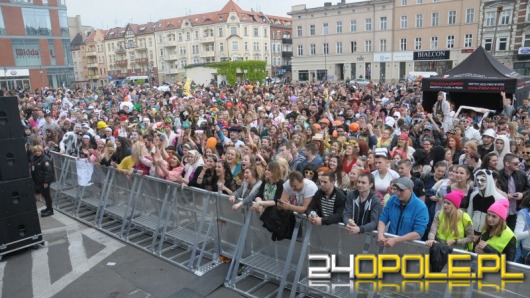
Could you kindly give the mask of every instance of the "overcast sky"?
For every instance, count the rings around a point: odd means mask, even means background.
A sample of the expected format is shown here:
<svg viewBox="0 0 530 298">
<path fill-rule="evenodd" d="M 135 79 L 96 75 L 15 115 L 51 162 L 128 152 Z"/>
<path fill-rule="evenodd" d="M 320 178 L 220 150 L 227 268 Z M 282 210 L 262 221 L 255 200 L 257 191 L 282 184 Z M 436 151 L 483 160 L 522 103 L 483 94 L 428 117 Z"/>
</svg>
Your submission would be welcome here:
<svg viewBox="0 0 530 298">
<path fill-rule="evenodd" d="M 150 21 L 156 21 L 160 19 L 217 11 L 221 9 L 229 0 L 193 0 L 189 1 L 175 0 L 66 0 L 68 16 L 72 17 L 77 15 L 81 16 L 82 24 L 97 28 L 106 29 L 118 26 L 124 26 L 128 23 L 146 23 Z M 341 0 L 234 0 L 243 10 L 258 10 L 270 15 L 285 16 L 291 11 L 291 6 L 305 3 L 307 8 L 322 7 L 325 2 L 331 2 L 335 4 Z M 347 0 L 346 3 L 357 2 L 352 0 Z"/>
</svg>

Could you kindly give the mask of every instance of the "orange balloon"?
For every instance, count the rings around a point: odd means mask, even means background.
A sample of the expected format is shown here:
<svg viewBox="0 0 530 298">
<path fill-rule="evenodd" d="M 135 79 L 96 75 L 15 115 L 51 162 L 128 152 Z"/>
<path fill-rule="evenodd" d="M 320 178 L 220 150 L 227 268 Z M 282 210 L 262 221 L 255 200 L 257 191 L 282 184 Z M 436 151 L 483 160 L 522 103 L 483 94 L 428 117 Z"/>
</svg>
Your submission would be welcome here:
<svg viewBox="0 0 530 298">
<path fill-rule="evenodd" d="M 217 144 L 217 139 L 215 137 L 212 137 L 208 138 L 206 143 L 206 147 L 213 149 L 215 149 L 215 147 Z"/>
<path fill-rule="evenodd" d="M 332 134 L 333 138 L 337 138 L 338 134 L 336 130 L 334 130 Z"/>
</svg>

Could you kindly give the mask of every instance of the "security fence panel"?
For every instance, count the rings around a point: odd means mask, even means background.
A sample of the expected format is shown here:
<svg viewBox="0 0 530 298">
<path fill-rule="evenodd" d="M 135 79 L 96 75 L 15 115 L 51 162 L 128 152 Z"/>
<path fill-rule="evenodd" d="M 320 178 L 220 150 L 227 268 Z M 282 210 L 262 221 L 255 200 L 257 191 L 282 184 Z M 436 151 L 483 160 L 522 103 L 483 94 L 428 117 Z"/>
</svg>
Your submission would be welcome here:
<svg viewBox="0 0 530 298">
<path fill-rule="evenodd" d="M 238 244 L 239 236 L 243 227 L 243 224 L 245 220 L 245 211 L 242 207 L 237 211 L 232 210 L 232 204 L 229 203 L 228 196 L 220 194 L 217 194 L 217 214 L 219 245 L 220 254 L 224 257 L 231 259 L 233 259 Z M 248 252 L 243 251 L 242 257 L 248 256 Z"/>
<path fill-rule="evenodd" d="M 81 221 L 90 225 L 95 226 L 98 219 L 106 194 L 113 183 L 115 171 L 110 168 L 96 165 L 92 174 L 91 185 L 87 186 L 81 186 L 74 216 L 78 218 Z"/>
<path fill-rule="evenodd" d="M 74 212 L 80 191 L 77 172 L 76 162 L 76 158 L 55 153 L 52 153 L 52 156 L 56 156 L 57 158 L 62 160 L 61 165 L 61 173 L 56 178 L 56 182 L 52 184 L 53 196 L 52 198 L 56 209 L 66 213 L 70 213 Z"/>
<path fill-rule="evenodd" d="M 133 198 L 138 195 L 137 193 L 141 186 L 143 180 L 141 176 L 137 175 L 128 176 L 127 174 L 113 169 L 110 170 L 115 171 L 112 189 L 105 197 L 102 206 L 97 225 L 100 229 L 118 238 L 122 238 L 126 225 L 130 219 L 140 216 L 140 212 L 137 210 L 133 210 L 132 205 Z"/>
<path fill-rule="evenodd" d="M 218 256 L 217 231 L 216 227 L 217 215 L 215 203 L 215 196 L 209 192 L 195 188 L 184 187 L 179 185 L 175 185 L 174 200 L 168 206 L 168 211 L 165 215 L 165 220 L 166 224 L 162 232 L 157 252 L 161 257 L 175 264 L 188 269 L 199 275 L 201 275 L 210 270 L 219 262 Z"/>
</svg>

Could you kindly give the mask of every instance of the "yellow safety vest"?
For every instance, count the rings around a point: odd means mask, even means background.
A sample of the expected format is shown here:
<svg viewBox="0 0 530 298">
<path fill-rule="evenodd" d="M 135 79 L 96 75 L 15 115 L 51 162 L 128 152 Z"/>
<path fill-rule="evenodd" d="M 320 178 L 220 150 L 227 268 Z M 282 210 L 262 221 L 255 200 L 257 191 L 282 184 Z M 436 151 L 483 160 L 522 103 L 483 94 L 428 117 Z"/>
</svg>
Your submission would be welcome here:
<svg viewBox="0 0 530 298">
<path fill-rule="evenodd" d="M 506 227 L 500 236 L 495 236 L 491 237 L 486 241 L 488 245 L 492 247 L 494 249 L 501 255 L 505 248 L 509 243 L 510 241 L 515 235 L 509 227 Z"/>
<path fill-rule="evenodd" d="M 443 231 L 439 228 L 444 226 L 445 216 L 443 216 L 443 210 L 440 210 L 438 217 L 438 224 L 437 239 L 445 241 L 450 240 L 454 240 L 459 239 L 452 229 L 448 231 Z M 472 220 L 468 214 L 458 210 L 459 213 L 462 214 L 461 222 L 458 226 L 458 233 L 460 238 L 466 238 L 465 231 L 465 227 L 470 224 L 472 224 Z M 471 241 L 468 245 L 468 250 L 472 250 L 473 243 Z"/>
</svg>

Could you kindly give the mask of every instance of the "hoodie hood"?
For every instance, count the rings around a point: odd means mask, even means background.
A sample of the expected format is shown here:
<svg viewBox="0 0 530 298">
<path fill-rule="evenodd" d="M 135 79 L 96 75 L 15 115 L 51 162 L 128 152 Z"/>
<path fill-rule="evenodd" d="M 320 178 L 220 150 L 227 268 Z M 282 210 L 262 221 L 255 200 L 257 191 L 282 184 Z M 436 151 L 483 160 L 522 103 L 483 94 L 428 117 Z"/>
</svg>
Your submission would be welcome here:
<svg viewBox="0 0 530 298">
<path fill-rule="evenodd" d="M 483 197 L 488 197 L 493 196 L 497 200 L 503 197 L 497 192 L 494 179 L 492 174 L 490 170 L 480 169 L 475 172 L 474 176 L 476 177 L 479 175 L 485 175 L 487 180 L 486 185 L 485 191 L 484 192 Z M 479 191 L 478 189 L 474 192 L 479 193 L 480 189 Z"/>
<path fill-rule="evenodd" d="M 494 151 L 498 153 L 499 156 L 498 159 L 497 167 L 497 171 L 499 171 L 504 168 L 504 163 L 503 161 L 506 154 L 509 153 L 510 149 L 510 140 L 508 136 L 504 135 L 500 135 L 495 138 L 495 143 L 497 140 L 501 140 L 504 142 L 504 146 L 502 151 L 500 152 Z"/>
</svg>

